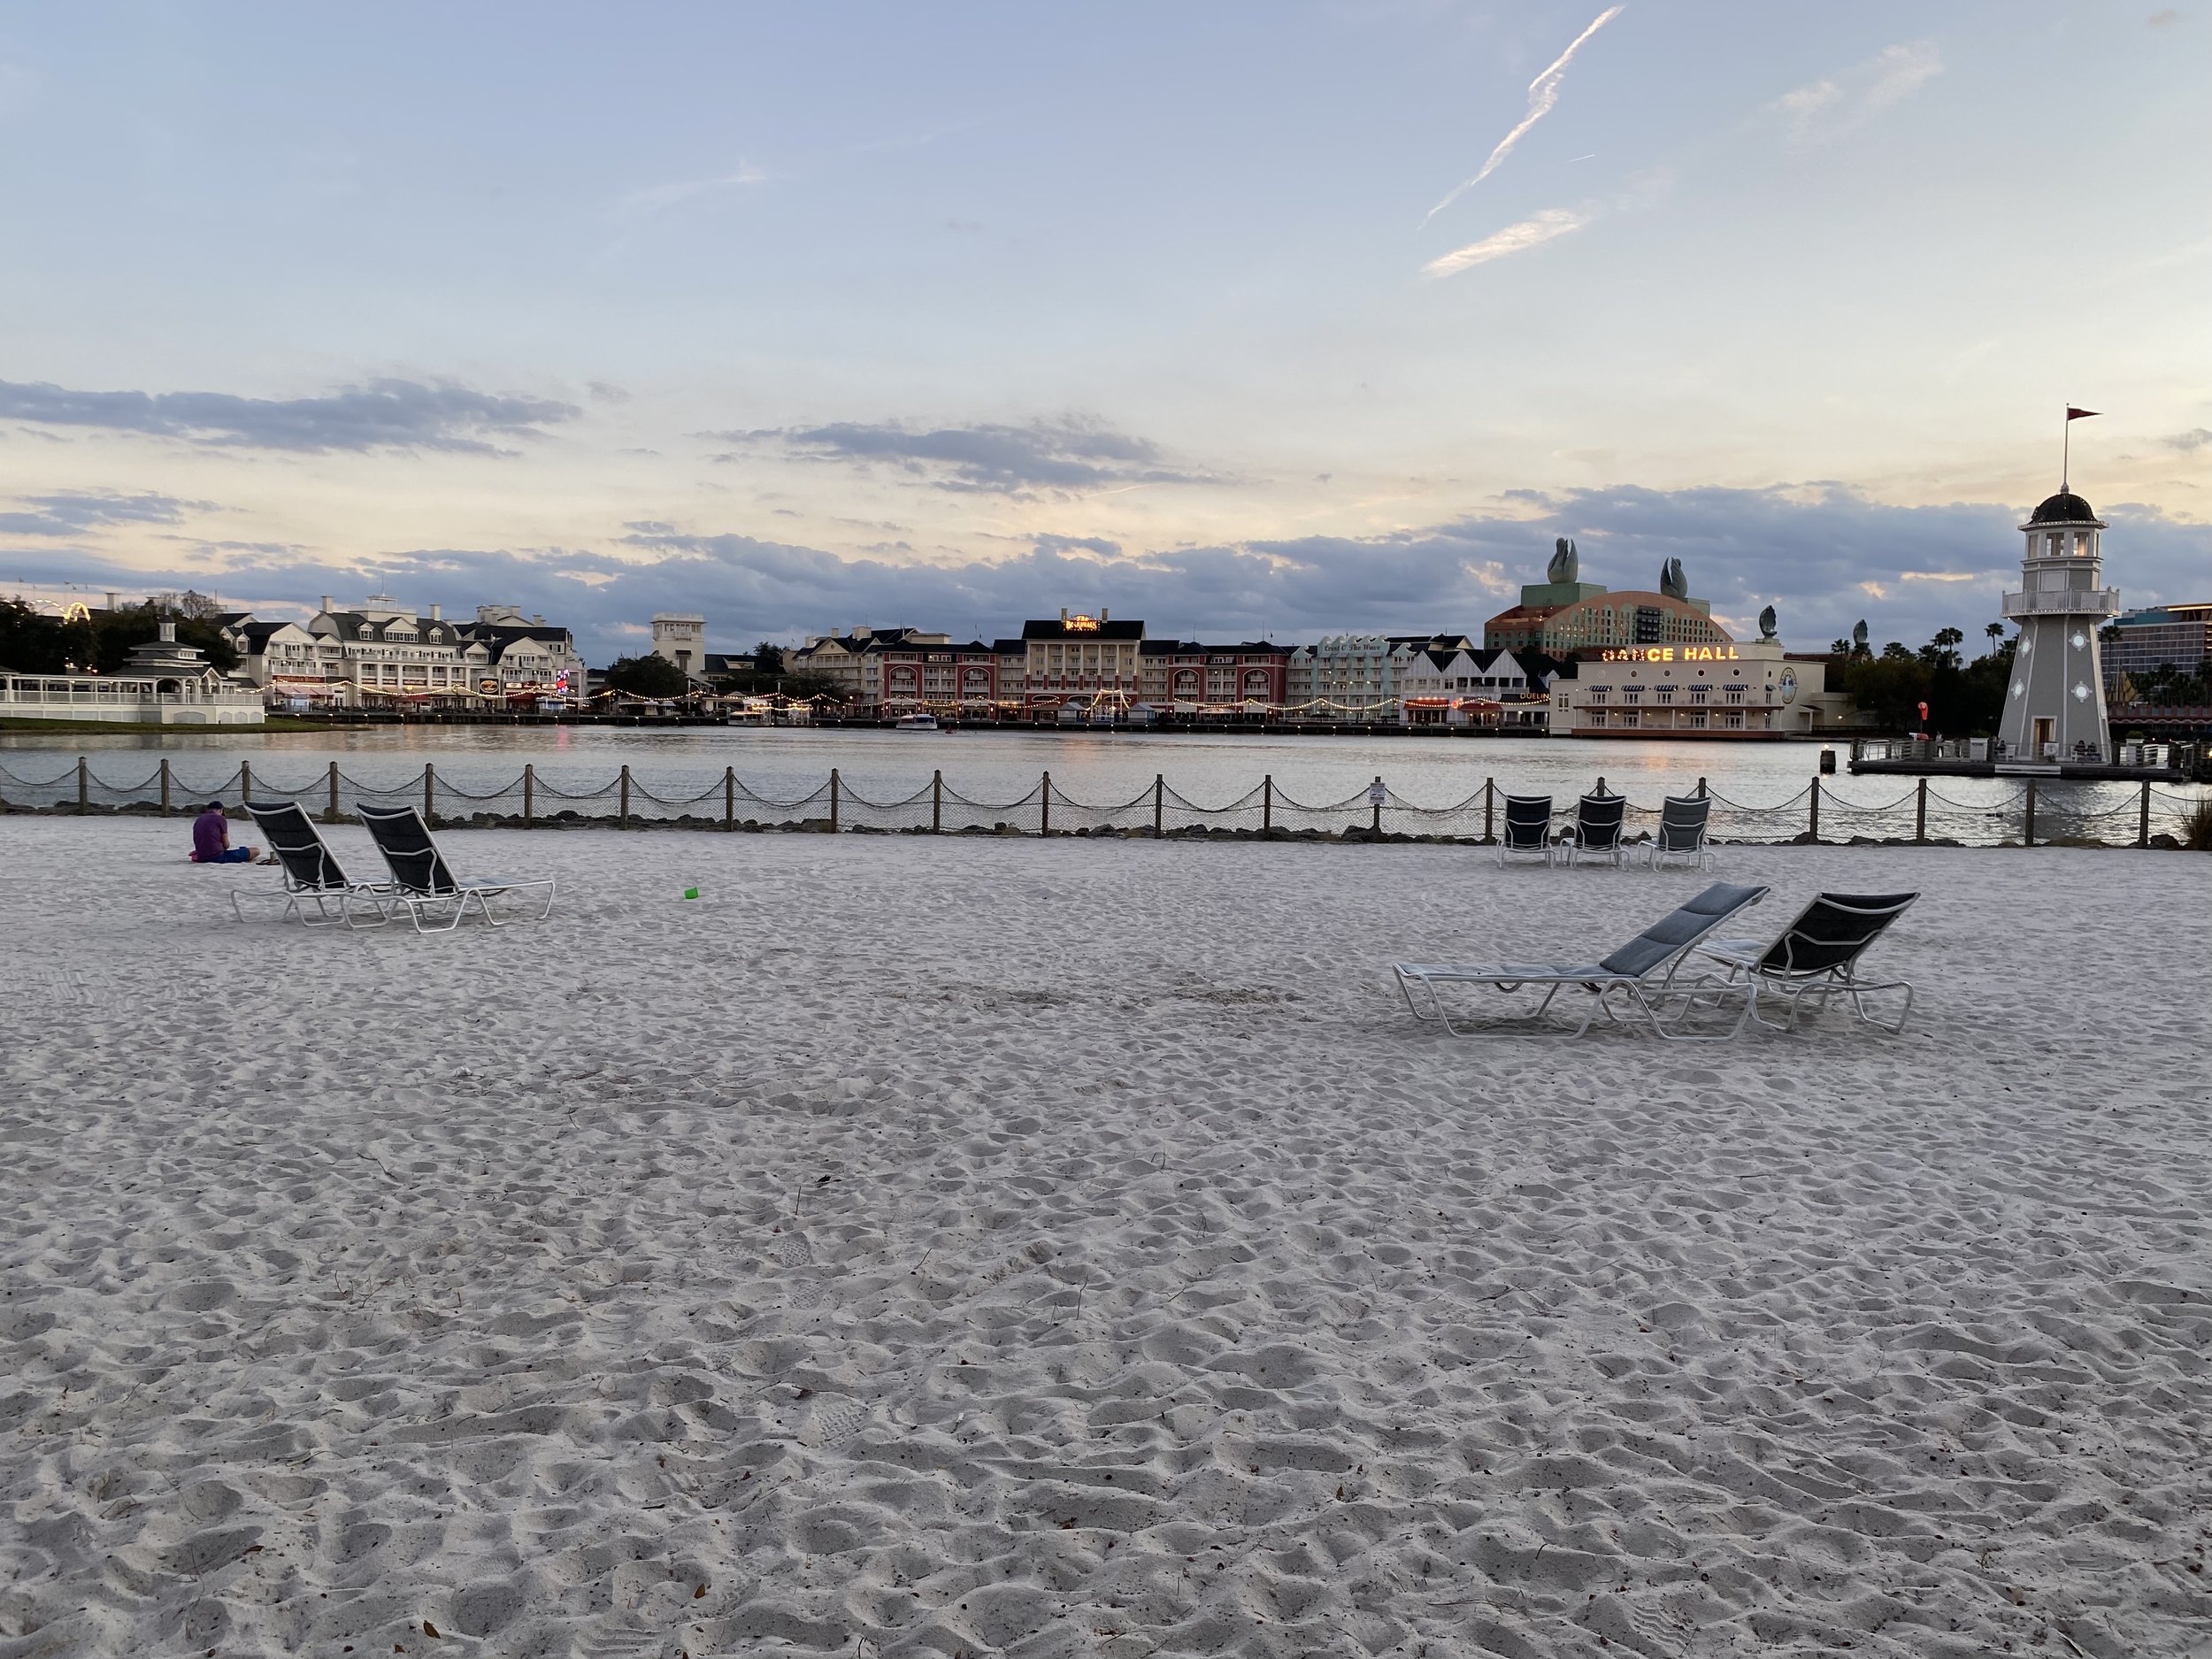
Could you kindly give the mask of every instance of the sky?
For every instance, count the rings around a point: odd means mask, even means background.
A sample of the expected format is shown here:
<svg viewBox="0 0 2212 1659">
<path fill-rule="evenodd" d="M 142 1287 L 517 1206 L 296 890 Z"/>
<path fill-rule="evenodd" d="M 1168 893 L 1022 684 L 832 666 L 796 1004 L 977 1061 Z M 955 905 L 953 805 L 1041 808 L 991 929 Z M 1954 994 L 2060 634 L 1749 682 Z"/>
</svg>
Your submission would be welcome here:
<svg viewBox="0 0 2212 1659">
<path fill-rule="evenodd" d="M 2062 409 L 2103 411 L 2073 425 L 2072 483 L 2107 518 L 2106 576 L 2131 606 L 2212 594 L 2212 4 L 1583 0 L 736 5 L 0 4 L 0 591 L 40 600 L 194 588 L 273 618 L 382 591 L 423 609 L 507 602 L 572 626 L 594 663 L 641 649 L 654 611 L 703 612 L 714 650 L 867 624 L 992 638 L 1067 606 L 1143 618 L 1156 636 L 1294 640 L 1347 631 L 1475 633 L 1573 536 L 1586 580 L 1649 589 L 1669 557 L 1740 633 L 1770 603 L 1793 648 L 1820 649 L 1865 618 L 1877 641 L 1982 630 L 2018 569 L 2020 519 L 2058 484 Z"/>
</svg>

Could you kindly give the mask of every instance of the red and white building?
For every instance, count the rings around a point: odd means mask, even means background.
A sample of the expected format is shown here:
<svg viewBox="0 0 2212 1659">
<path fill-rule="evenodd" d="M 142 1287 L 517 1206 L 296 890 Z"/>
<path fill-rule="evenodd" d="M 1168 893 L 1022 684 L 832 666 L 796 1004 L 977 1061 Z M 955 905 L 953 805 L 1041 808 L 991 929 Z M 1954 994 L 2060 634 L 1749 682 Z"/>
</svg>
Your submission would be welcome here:
<svg viewBox="0 0 2212 1659">
<path fill-rule="evenodd" d="M 1138 699 L 1163 711 L 1260 704 L 1273 709 L 1285 703 L 1287 666 L 1293 648 L 1260 641 L 1230 645 L 1208 645 L 1194 641 L 1147 641 L 1141 646 Z"/>
<path fill-rule="evenodd" d="M 999 656 L 993 646 L 979 640 L 959 644 L 942 639 L 887 641 L 864 655 L 876 665 L 876 700 L 885 707 L 903 710 L 919 709 L 936 710 L 981 710 L 995 704 L 999 700 Z"/>
</svg>

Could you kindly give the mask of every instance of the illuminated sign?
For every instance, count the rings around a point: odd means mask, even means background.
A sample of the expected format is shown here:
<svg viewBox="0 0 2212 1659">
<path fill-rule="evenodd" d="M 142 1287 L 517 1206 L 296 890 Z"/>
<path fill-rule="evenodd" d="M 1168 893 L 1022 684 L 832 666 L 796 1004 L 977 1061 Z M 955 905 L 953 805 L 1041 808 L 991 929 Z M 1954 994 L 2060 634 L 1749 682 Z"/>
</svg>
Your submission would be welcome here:
<svg viewBox="0 0 2212 1659">
<path fill-rule="evenodd" d="M 1709 646 L 1694 645 L 1679 647 L 1640 647 L 1603 650 L 1600 655 L 1600 661 L 1611 662 L 1735 661 L 1739 659 L 1739 653 L 1733 645 Z"/>
<path fill-rule="evenodd" d="M 1085 615 L 1079 614 L 1068 617 L 1064 626 L 1069 632 L 1094 632 L 1101 626 L 1098 620 Z"/>
</svg>

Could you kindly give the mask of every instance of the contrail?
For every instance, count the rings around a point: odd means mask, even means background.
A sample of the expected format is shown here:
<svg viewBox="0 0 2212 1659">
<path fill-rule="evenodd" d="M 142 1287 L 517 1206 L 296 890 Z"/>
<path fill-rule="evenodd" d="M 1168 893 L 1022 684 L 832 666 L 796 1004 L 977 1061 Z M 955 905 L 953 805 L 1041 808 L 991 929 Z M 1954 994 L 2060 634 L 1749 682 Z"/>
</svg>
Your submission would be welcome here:
<svg viewBox="0 0 2212 1659">
<path fill-rule="evenodd" d="M 1425 277 L 1440 278 L 1532 248 L 1583 227 L 1594 217 L 1590 211 L 1558 208 L 1544 210 L 1532 218 L 1509 226 L 1490 236 L 1432 260 L 1421 270 Z"/>
<path fill-rule="evenodd" d="M 1522 137 L 1555 106 L 1566 68 L 1580 47 L 1624 9 L 1624 4 L 1614 4 L 1600 14 L 1530 86 L 1528 109 L 1522 120 L 1500 141 L 1477 174 L 1455 188 L 1431 210 L 1421 222 L 1421 228 L 1469 189 L 1490 175 L 1507 158 Z"/>
</svg>

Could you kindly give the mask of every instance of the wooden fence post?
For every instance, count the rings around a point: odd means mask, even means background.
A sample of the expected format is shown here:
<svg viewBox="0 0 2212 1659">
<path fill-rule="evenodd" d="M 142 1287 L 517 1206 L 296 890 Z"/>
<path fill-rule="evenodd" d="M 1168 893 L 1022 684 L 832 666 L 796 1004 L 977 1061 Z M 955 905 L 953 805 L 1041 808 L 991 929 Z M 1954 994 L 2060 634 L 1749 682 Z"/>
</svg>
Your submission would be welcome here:
<svg viewBox="0 0 2212 1659">
<path fill-rule="evenodd" d="M 1156 774 L 1154 798 L 1154 832 L 1156 840 L 1162 838 L 1164 832 L 1164 774 Z"/>
<path fill-rule="evenodd" d="M 835 833 L 839 831 L 840 811 L 841 782 L 839 770 L 833 767 L 830 775 L 830 833 Z"/>
<path fill-rule="evenodd" d="M 2141 785 L 2139 815 L 2139 830 L 2138 847 L 2147 849 L 2149 845 L 2149 832 L 2151 794 L 2151 785 L 2147 779 Z"/>
<path fill-rule="evenodd" d="M 240 772 L 241 786 L 241 805 L 250 799 L 252 792 L 251 769 L 250 761 L 242 761 Z"/>
<path fill-rule="evenodd" d="M 1486 776 L 1484 815 L 1485 824 L 1484 844 L 1491 844 L 1494 840 L 1494 779 Z"/>
<path fill-rule="evenodd" d="M 1928 788 L 1927 780 L 1924 776 L 1917 780 L 1915 844 L 1924 844 L 1926 840 L 1926 823 Z"/>
<path fill-rule="evenodd" d="M 88 812 L 88 800 L 89 780 L 88 760 L 81 755 L 77 764 L 77 810 L 80 816 Z"/>
<path fill-rule="evenodd" d="M 1041 837 L 1049 835 L 1049 812 L 1051 785 L 1049 773 L 1047 770 L 1042 775 L 1041 788 Z"/>
<path fill-rule="evenodd" d="M 170 762 L 165 756 L 159 762 L 159 815 L 165 818 L 171 815 L 171 777 Z"/>
<path fill-rule="evenodd" d="M 618 827 L 624 829 L 628 828 L 631 787 L 630 767 L 626 764 L 620 767 L 618 784 Z"/>
<path fill-rule="evenodd" d="M 931 829 L 933 833 L 941 833 L 941 810 L 942 791 L 941 769 L 933 772 L 932 801 L 932 821 Z"/>
<path fill-rule="evenodd" d="M 329 764 L 327 780 L 328 801 L 327 822 L 334 825 L 339 822 L 341 807 L 340 797 L 340 772 L 338 764 L 334 760 Z"/>
<path fill-rule="evenodd" d="M 526 763 L 522 777 L 523 801 L 522 805 L 523 826 L 526 828 L 532 827 L 534 815 L 534 768 L 533 763 Z"/>
<path fill-rule="evenodd" d="M 1382 792 L 1379 787 L 1371 790 L 1372 809 L 1371 815 L 1372 818 L 1371 830 L 1375 837 L 1379 838 L 1382 828 Z M 1379 774 L 1373 780 L 1374 786 L 1381 786 L 1383 781 Z"/>
<path fill-rule="evenodd" d="M 732 832 L 734 828 L 734 799 L 735 785 L 733 767 L 726 767 L 725 789 L 725 832 Z"/>
<path fill-rule="evenodd" d="M 2024 845 L 2031 848 L 2035 845 L 2036 780 L 2032 775 L 2026 781 L 2024 809 Z"/>
<path fill-rule="evenodd" d="M 1701 775 L 1698 780 L 1695 793 L 1697 798 L 1705 798 L 1708 794 L 1708 781 L 1706 776 Z"/>
<path fill-rule="evenodd" d="M 423 782 L 424 796 L 423 816 L 426 826 L 434 827 L 434 764 L 426 762 Z"/>
<path fill-rule="evenodd" d="M 1820 776 L 1816 773 L 1812 781 L 1809 800 L 1809 838 L 1813 843 L 1817 844 L 1819 841 Z"/>
<path fill-rule="evenodd" d="M 1263 775 L 1263 833 L 1272 829 L 1272 796 L 1271 774 Z"/>
</svg>

